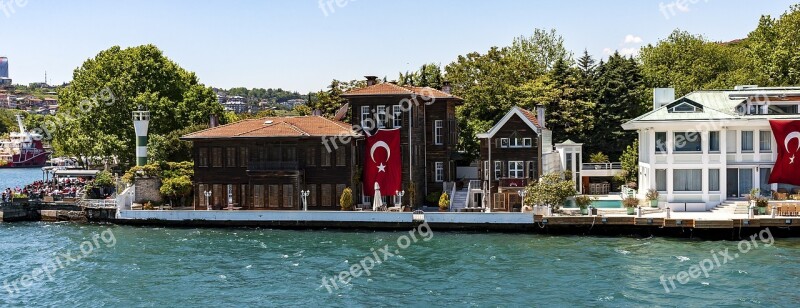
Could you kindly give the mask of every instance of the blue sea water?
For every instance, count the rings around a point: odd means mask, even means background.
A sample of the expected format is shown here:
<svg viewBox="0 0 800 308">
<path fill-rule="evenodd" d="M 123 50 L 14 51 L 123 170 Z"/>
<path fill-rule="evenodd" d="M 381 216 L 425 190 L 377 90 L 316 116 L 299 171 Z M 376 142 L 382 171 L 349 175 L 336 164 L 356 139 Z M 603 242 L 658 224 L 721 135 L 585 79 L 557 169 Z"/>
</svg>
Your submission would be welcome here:
<svg viewBox="0 0 800 308">
<path fill-rule="evenodd" d="M 63 223 L 0 223 L 0 306 L 65 307 L 369 307 L 383 306 L 402 307 L 455 306 L 460 307 L 599 306 L 603 307 L 662 306 L 796 307 L 800 301 L 800 240 L 763 238 L 743 244 L 733 241 L 709 241 L 663 238 L 628 238 L 439 232 L 390 232 L 317 230 L 303 231 L 259 229 L 205 229 L 136 227 Z M 382 262 L 345 284 L 338 280 L 336 287 L 330 286 L 330 279 L 377 255 Z M 668 278 L 709 263 L 714 267 L 682 284 L 673 278 L 674 290 Z M 12 181 L 10 173 L 0 170 L 0 180 Z M 21 279 L 38 274 L 39 280 L 25 280 L 24 288 Z M 737 256 L 723 261 L 722 252 Z M 13 176 L 36 178 L 23 172 Z M 330 293 L 323 283 L 323 278 L 329 282 Z M 393 254 L 385 259 L 383 251 Z"/>
</svg>

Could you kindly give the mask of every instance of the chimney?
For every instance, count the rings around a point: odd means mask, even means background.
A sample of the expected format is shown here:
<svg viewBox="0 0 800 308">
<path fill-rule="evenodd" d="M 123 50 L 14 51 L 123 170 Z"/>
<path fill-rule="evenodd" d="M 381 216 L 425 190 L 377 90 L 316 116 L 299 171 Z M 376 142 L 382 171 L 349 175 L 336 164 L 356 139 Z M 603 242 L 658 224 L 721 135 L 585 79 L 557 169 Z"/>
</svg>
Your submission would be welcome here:
<svg viewBox="0 0 800 308">
<path fill-rule="evenodd" d="M 538 120 L 539 124 L 542 128 L 546 128 L 545 115 L 546 108 L 543 106 L 536 106 L 537 122 Z"/>
<path fill-rule="evenodd" d="M 451 94 L 451 90 L 452 90 L 450 81 L 443 81 L 442 90 L 442 92 L 449 94 Z"/>
<path fill-rule="evenodd" d="M 675 101 L 675 88 L 653 88 L 653 110 L 657 109 L 674 101 Z"/>
<path fill-rule="evenodd" d="M 214 127 L 218 126 L 218 121 L 217 116 L 212 114 L 211 116 L 210 114 L 210 121 L 209 126 L 210 128 L 214 128 Z"/>
<path fill-rule="evenodd" d="M 371 86 L 377 84 L 377 76 L 365 76 L 366 80 L 367 86 Z"/>
</svg>

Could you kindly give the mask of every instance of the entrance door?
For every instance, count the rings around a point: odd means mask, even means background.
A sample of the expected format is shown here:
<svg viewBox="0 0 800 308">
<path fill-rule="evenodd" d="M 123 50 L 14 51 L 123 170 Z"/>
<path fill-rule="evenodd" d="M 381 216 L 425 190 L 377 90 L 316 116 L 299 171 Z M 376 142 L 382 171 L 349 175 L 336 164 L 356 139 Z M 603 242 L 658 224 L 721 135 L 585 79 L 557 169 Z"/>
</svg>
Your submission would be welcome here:
<svg viewBox="0 0 800 308">
<path fill-rule="evenodd" d="M 738 173 L 738 169 L 732 168 L 727 168 L 727 183 L 726 187 L 727 191 L 727 198 L 738 198 L 739 196 Z"/>
<path fill-rule="evenodd" d="M 771 171 L 771 168 L 760 168 L 760 186 L 759 184 L 760 190 L 760 194 L 763 196 L 770 196 L 771 194 L 771 186 L 768 182 Z"/>
<path fill-rule="evenodd" d="M 739 171 L 739 189 L 740 197 L 744 197 L 745 194 L 749 194 L 750 190 L 755 187 L 753 181 L 753 174 L 754 170 L 751 168 L 746 169 L 742 168 Z"/>
</svg>

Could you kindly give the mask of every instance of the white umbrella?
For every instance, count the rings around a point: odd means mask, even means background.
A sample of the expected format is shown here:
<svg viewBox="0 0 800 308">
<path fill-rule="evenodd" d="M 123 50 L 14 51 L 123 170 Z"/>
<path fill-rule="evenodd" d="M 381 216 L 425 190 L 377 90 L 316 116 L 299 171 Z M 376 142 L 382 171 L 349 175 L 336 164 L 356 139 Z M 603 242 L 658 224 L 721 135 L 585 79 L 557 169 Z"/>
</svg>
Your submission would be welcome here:
<svg viewBox="0 0 800 308">
<path fill-rule="evenodd" d="M 375 194 L 373 200 L 373 211 L 377 211 L 379 208 L 383 206 L 382 197 L 381 199 L 380 187 L 379 185 L 376 181 L 374 185 Z"/>
</svg>

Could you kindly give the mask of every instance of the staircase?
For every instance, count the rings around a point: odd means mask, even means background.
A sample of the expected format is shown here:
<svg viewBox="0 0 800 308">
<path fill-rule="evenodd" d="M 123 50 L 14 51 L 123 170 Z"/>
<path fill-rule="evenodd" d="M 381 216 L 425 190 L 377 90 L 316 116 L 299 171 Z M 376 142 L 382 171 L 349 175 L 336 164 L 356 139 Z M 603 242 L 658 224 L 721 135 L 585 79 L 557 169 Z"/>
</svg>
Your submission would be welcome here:
<svg viewBox="0 0 800 308">
<path fill-rule="evenodd" d="M 748 213 L 748 207 L 749 205 L 747 201 L 727 200 L 711 210 L 711 212 L 724 213 L 736 214 L 740 214 L 747 215 Z"/>
<path fill-rule="evenodd" d="M 451 201 L 452 207 L 451 205 L 450 211 L 455 212 L 459 212 L 459 210 L 466 207 L 467 205 L 467 199 L 469 194 L 469 190 L 466 188 L 463 189 L 455 191 L 455 194 L 451 197 Z"/>
</svg>

